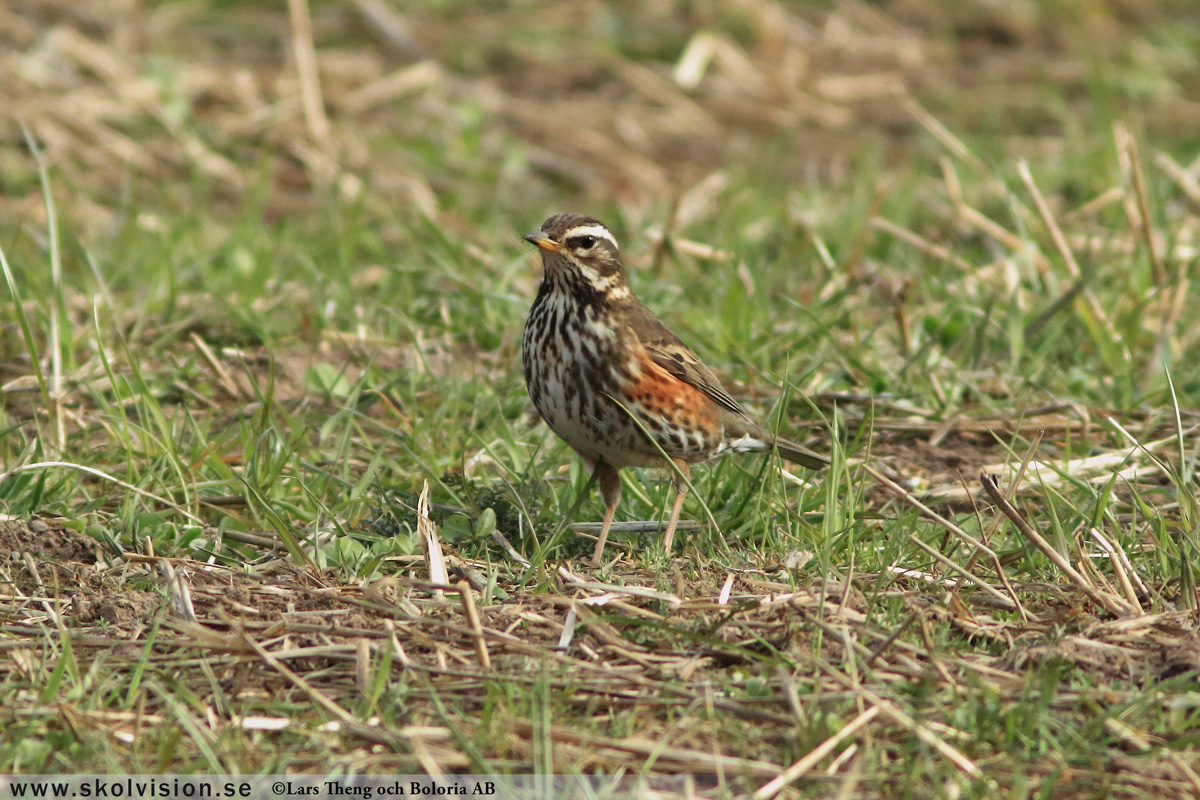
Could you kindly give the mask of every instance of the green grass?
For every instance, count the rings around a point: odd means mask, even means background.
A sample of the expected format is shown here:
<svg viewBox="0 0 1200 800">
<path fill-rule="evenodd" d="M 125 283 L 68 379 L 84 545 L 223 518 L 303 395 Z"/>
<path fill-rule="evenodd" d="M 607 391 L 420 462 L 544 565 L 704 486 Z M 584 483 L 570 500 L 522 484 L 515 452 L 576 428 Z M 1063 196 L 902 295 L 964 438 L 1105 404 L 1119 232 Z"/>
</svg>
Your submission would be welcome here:
<svg viewBox="0 0 1200 800">
<path fill-rule="evenodd" d="M 925 55 L 911 62 L 869 37 L 901 41 L 871 8 L 771 7 L 816 32 L 815 76 L 903 73 L 929 118 L 894 96 L 819 103 L 851 114 L 847 129 L 748 120 L 719 65 L 694 94 L 662 97 L 673 61 L 697 30 L 720 31 L 766 74 L 776 62 L 759 21 L 732 3 L 701 4 L 689 15 L 613 7 L 591 18 L 584 56 L 566 6 L 491 9 L 435 4 L 409 20 L 453 79 L 356 115 L 340 106 L 363 70 L 384 75 L 407 66 L 366 33 L 351 6 L 317 4 L 318 46 L 362 57 L 322 65 L 340 161 L 362 188 L 327 187 L 297 154 L 311 143 L 300 111 L 258 129 L 237 128 L 232 99 L 189 95 L 178 67 L 218 70 L 224 52 L 273 101 L 274 83 L 253 70 L 277 57 L 254 21 L 288 22 L 275 8 L 162 4 L 159 13 L 196 14 L 174 31 L 220 31 L 188 48 L 177 34 L 130 57 L 182 110 L 180 127 L 238 166 L 242 192 L 183 158 L 110 173 L 47 142 L 45 190 L 24 142 L 5 140 L 0 172 L 8 214 L 0 227 L 10 301 L 0 311 L 0 546 L 19 554 L 0 565 L 0 772 L 333 770 L 718 774 L 713 794 L 747 795 L 872 708 L 881 710 L 783 791 L 801 797 L 1185 797 L 1197 791 L 1195 418 L 1200 402 L 1194 255 L 1198 204 L 1159 156 L 1193 164 L 1196 26 L 1166 3 L 1128 19 L 1095 2 L 1038 7 L 1030 20 L 963 11 L 941 20 L 893 17 Z M 569 449 L 534 419 L 521 377 L 519 339 L 539 268 L 520 235 L 557 210 L 589 211 L 614 226 L 637 294 L 721 374 L 732 394 L 784 433 L 835 455 L 831 469 L 789 481 L 763 456 L 697 467 L 683 517 L 718 524 L 682 534 L 668 556 L 654 534 L 614 534 L 622 560 L 593 573 L 583 566 L 592 542 L 560 527 L 588 476 Z M 418 534 L 418 496 L 427 482 L 440 540 L 472 573 L 491 664 L 483 667 L 457 596 L 432 600 Z M 1075 581 L 979 490 L 983 465 L 1023 463 L 1014 510 L 1084 577 Z M 673 492 L 665 475 L 628 469 L 618 521 L 663 519 Z M 926 501 L 958 527 L 952 532 L 884 490 L 868 466 L 933 499 L 965 483 L 973 500 Z M 179 135 L 137 108 L 117 129 L 150 152 L 175 153 Z M 99 565 L 67 552 L 50 526 L 88 535 L 104 552 Z M 661 167 L 674 184 L 609 161 L 613 142 Z M 1139 611 L 1090 529 L 1126 553 Z M 1078 460 L 1131 448 L 1122 428 L 1153 449 L 1078 472 Z M 664 78 L 649 100 L 618 77 L 636 66 Z M 1066 259 L 1021 168 L 1023 162 L 1072 252 Z M 602 143 L 561 139 L 594 110 Z M 837 49 L 839 24 L 874 47 L 874 57 Z M 1145 192 L 1128 171 L 1117 123 L 1130 130 Z M 997 592 L 936 582 L 957 576 L 930 549 Z M 523 568 L 489 536 L 494 527 L 534 566 Z M 575 520 L 600 520 L 604 508 L 592 492 Z M 808 107 L 775 97 L 759 104 L 780 113 Z M 244 720 L 286 720 L 281 731 Z M 375 724 L 374 739 L 345 721 Z M 60 367 L 49 357 L 56 324 Z"/>
</svg>

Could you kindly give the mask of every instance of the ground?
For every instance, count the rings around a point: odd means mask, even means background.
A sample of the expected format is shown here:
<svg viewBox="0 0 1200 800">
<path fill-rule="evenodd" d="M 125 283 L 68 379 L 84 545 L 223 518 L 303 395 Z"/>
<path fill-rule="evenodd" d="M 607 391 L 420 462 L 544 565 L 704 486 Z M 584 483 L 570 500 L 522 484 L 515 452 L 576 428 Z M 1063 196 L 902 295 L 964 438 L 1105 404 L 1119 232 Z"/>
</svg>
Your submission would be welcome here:
<svg viewBox="0 0 1200 800">
<path fill-rule="evenodd" d="M 1200 378 L 1194 268 L 1200 227 L 1200 26 L 1181 2 L 578 3 L 196 2 L 74 4 L 28 0 L 0 8 L 1 103 L 15 111 L 0 138 L 0 251 L 9 301 L 0 319 L 0 651 L 0 772 L 584 773 L 604 780 L 696 774 L 695 793 L 716 797 L 1194 797 L 1200 793 L 1196 460 Z M 630 469 L 606 566 L 587 565 L 597 496 L 566 517 L 588 475 L 534 415 L 521 380 L 519 343 L 539 264 L 519 236 L 566 209 L 599 215 L 617 231 L 636 292 L 716 370 L 734 397 L 792 438 L 834 458 L 820 474 L 756 455 L 697 467 L 674 553 L 663 553 L 656 530 L 672 497 L 667 476 Z"/>
</svg>

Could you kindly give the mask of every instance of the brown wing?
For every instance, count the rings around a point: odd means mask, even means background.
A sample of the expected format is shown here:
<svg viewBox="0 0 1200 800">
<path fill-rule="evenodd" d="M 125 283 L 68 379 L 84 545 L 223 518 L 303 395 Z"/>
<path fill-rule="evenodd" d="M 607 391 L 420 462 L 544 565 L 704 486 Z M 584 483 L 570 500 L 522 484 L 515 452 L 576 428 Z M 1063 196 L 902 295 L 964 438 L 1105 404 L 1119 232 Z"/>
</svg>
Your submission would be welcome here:
<svg viewBox="0 0 1200 800">
<path fill-rule="evenodd" d="M 643 306 L 639 304 L 628 317 L 628 324 L 656 363 L 676 377 L 701 391 L 719 405 L 744 417 L 749 417 L 723 388 L 714 372 L 659 319 Z"/>
</svg>

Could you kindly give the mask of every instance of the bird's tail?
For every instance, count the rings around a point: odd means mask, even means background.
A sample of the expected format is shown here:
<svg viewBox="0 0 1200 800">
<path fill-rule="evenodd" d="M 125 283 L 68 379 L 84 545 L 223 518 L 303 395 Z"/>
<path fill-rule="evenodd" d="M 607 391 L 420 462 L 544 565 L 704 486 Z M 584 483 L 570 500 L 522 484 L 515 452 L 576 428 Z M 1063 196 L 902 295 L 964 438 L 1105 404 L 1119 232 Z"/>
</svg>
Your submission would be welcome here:
<svg viewBox="0 0 1200 800">
<path fill-rule="evenodd" d="M 830 459 L 799 444 L 786 439 L 777 438 L 756 424 L 743 418 L 727 419 L 725 429 L 726 438 L 721 448 L 727 452 L 770 452 L 774 450 L 783 458 L 813 470 L 818 470 L 830 465 Z"/>
<path fill-rule="evenodd" d="M 808 469 L 817 470 L 824 468 L 830 464 L 829 458 L 792 441 L 780 438 L 775 440 L 774 445 L 775 449 L 782 458 L 800 464 Z"/>
</svg>

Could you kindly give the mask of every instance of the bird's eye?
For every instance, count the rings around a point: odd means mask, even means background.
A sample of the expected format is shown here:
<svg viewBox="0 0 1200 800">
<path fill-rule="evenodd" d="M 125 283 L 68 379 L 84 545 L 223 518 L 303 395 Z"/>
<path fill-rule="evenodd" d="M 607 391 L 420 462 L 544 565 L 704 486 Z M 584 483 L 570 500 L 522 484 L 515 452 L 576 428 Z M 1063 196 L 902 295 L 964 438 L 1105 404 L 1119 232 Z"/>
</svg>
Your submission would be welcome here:
<svg viewBox="0 0 1200 800">
<path fill-rule="evenodd" d="M 596 244 L 596 237 L 588 235 L 578 238 L 579 246 L 583 249 L 590 249 Z"/>
</svg>

